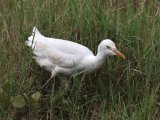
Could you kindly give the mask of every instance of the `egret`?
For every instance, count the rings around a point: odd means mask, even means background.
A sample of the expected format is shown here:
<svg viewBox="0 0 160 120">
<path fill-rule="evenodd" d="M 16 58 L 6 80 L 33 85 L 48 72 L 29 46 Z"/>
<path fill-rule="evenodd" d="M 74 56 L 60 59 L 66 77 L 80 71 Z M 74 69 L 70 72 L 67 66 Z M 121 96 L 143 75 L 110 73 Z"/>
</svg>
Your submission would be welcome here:
<svg viewBox="0 0 160 120">
<path fill-rule="evenodd" d="M 98 51 L 96 55 L 92 54 L 94 53 L 86 47 L 80 44 L 74 42 L 61 39 L 52 38 L 46 37 L 41 34 L 35 26 L 33 30 L 32 34 L 25 43 L 27 43 L 25 44 L 33 49 L 34 58 L 37 63 L 38 64 L 46 70 L 50 72 L 51 74 L 50 78 L 47 81 L 43 86 L 42 88 L 54 77 L 58 74 L 62 74 L 71 75 L 76 72 L 80 72 L 89 73 L 99 68 L 105 61 L 108 56 L 112 56 L 115 55 L 125 59 L 125 56 L 116 48 L 115 44 L 112 40 L 108 39 L 103 40 L 99 45 L 98 47 Z"/>
</svg>

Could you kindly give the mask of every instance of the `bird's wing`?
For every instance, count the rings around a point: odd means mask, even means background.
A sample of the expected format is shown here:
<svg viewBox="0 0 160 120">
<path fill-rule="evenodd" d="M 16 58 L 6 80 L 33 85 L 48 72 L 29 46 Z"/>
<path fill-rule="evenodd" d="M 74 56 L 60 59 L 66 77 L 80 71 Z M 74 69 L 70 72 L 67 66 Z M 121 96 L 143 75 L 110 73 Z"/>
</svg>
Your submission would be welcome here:
<svg viewBox="0 0 160 120">
<path fill-rule="evenodd" d="M 70 68 L 78 65 L 85 56 L 89 55 L 93 55 L 93 53 L 86 47 L 76 43 L 59 39 L 46 38 L 45 36 L 45 39 L 41 40 L 42 41 L 37 41 L 35 48 L 35 51 L 36 55 L 45 57 L 46 58 L 50 60 L 54 65 L 65 68 Z"/>
<path fill-rule="evenodd" d="M 50 38 L 46 38 L 48 46 L 53 47 L 58 50 L 64 52 L 68 53 L 69 54 L 74 54 L 72 53 L 77 54 L 85 55 L 89 54 L 93 54 L 88 48 L 80 44 L 70 41 L 59 39 Z"/>
</svg>

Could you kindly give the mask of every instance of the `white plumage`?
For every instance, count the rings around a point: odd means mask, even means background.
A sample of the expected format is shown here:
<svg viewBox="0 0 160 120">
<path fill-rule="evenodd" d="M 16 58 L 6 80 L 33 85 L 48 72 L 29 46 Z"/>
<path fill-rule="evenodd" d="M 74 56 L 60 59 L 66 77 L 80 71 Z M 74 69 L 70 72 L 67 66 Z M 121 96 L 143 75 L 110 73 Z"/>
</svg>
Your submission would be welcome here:
<svg viewBox="0 0 160 120">
<path fill-rule="evenodd" d="M 124 55 L 116 49 L 114 42 L 108 39 L 104 40 L 100 43 L 98 47 L 98 51 L 97 55 L 95 55 L 86 47 L 77 43 L 65 40 L 46 37 L 45 37 L 40 33 L 36 27 L 35 28 L 34 26 L 32 35 L 30 36 L 26 42 L 26 44 L 32 48 L 35 56 L 34 57 L 36 61 L 40 66 L 45 68 L 47 71 L 51 72 L 51 76 L 44 86 L 49 82 L 51 78 L 60 73 L 70 75 L 76 72 L 87 72 L 87 73 L 97 69 L 102 65 L 107 57 L 107 56 L 112 55 L 117 55 L 125 59 Z"/>
</svg>

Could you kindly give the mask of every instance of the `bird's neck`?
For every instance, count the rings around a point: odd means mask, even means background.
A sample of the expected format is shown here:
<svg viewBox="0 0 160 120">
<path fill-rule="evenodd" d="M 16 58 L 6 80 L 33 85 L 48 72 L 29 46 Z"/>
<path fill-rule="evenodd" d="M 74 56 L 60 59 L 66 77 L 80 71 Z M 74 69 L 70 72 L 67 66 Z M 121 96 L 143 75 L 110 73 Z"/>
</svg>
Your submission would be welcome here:
<svg viewBox="0 0 160 120">
<path fill-rule="evenodd" d="M 107 55 L 105 51 L 101 51 L 100 53 L 99 51 L 95 57 L 95 60 L 98 67 L 99 65 L 99 67 L 104 63 L 106 58 L 107 58 Z"/>
</svg>

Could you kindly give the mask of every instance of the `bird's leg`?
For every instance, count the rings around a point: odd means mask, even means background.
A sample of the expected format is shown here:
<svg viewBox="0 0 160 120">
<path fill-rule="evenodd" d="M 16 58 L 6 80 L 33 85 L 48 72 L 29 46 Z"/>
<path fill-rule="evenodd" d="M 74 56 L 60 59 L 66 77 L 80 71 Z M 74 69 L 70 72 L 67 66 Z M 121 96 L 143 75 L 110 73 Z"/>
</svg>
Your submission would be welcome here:
<svg viewBox="0 0 160 120">
<path fill-rule="evenodd" d="M 54 71 L 52 71 L 51 76 L 45 83 L 42 87 L 42 89 L 47 85 L 56 74 L 56 72 Z"/>
</svg>

